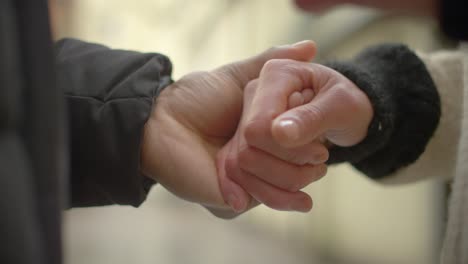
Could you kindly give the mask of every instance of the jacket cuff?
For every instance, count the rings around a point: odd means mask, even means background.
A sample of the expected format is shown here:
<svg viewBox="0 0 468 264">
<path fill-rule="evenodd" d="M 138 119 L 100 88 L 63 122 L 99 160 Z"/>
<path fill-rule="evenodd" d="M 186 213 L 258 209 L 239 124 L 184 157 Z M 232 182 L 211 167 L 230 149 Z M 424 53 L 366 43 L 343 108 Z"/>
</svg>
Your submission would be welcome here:
<svg viewBox="0 0 468 264">
<path fill-rule="evenodd" d="M 64 90 L 69 115 L 69 136 L 71 148 L 70 172 L 71 206 L 93 206 L 115 204 L 138 206 L 144 201 L 154 181 L 143 175 L 140 169 L 140 149 L 144 127 L 151 113 L 155 96 L 172 82 L 171 77 L 172 66 L 168 58 L 160 54 L 152 53 L 140 53 L 131 51 L 110 49 L 104 46 L 66 38 L 56 44 L 56 57 L 59 86 Z"/>
<path fill-rule="evenodd" d="M 370 98 L 374 111 L 374 116 L 369 127 L 367 137 L 360 143 L 351 147 L 341 147 L 335 146 L 330 149 L 330 164 L 346 161 L 371 178 L 381 178 L 390 174 L 401 168 L 410 164 L 417 160 L 424 151 L 438 124 L 441 112 L 439 95 L 432 79 L 423 62 L 405 45 L 395 44 L 385 44 L 368 48 L 351 61 L 345 62 L 332 62 L 325 65 L 338 71 L 356 84 Z"/>
</svg>

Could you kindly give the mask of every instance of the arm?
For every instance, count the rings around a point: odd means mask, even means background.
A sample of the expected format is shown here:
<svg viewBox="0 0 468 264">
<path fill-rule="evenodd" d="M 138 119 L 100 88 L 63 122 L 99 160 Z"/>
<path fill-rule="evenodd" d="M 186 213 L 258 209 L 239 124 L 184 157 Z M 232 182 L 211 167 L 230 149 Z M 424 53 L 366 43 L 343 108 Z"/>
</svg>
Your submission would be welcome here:
<svg viewBox="0 0 468 264">
<path fill-rule="evenodd" d="M 233 173 L 228 176 L 253 196 L 259 190 L 269 189 L 267 197 L 277 197 L 276 204 L 287 203 L 286 199 L 280 199 L 281 190 L 272 189 L 271 184 L 284 190 L 286 185 L 279 185 L 276 174 L 264 175 L 256 172 L 268 171 L 285 161 L 293 165 L 299 165 L 302 169 L 314 161 L 313 151 L 321 149 L 315 142 L 325 138 L 330 144 L 328 164 L 349 162 L 369 177 L 387 182 L 407 182 L 431 176 L 449 177 L 454 167 L 461 117 L 462 79 L 460 54 L 436 54 L 423 57 L 424 61 L 404 45 L 387 44 L 369 48 L 350 61 L 328 63 L 328 67 L 312 63 L 304 63 L 287 60 L 278 60 L 265 66 L 260 75 L 258 85 L 243 133 L 249 148 L 259 149 L 278 159 L 275 164 L 264 166 L 257 157 L 243 158 L 245 151 L 241 148 L 234 150 L 232 156 L 238 155 L 241 169 L 252 171 L 249 177 L 238 177 Z M 313 89 L 314 96 L 310 101 L 302 99 L 303 104 L 293 108 L 287 108 L 289 96 L 302 93 L 309 88 Z M 303 177 L 297 173 L 291 173 L 290 180 Z M 262 182 L 258 184 L 252 183 L 251 179 L 261 178 Z M 441 100 L 444 113 L 441 121 Z M 441 89 L 441 97 L 437 90 L 436 85 Z M 306 185 L 295 185 L 300 189 Z"/>
<path fill-rule="evenodd" d="M 429 55 L 415 54 L 404 46 L 396 45 L 386 45 L 368 49 L 348 63 L 335 63 L 330 65 L 350 79 L 367 94 L 374 106 L 375 115 L 364 141 L 351 148 L 336 148 L 331 150 L 331 163 L 346 160 L 351 161 L 355 167 L 371 177 L 390 183 L 412 182 L 422 178 L 435 177 L 449 178 L 453 175 L 460 132 L 463 92 L 462 57 L 459 52 L 440 52 Z M 385 133 L 379 135 L 379 126 Z M 381 144 L 367 144 L 373 141 Z"/>
<path fill-rule="evenodd" d="M 145 174 L 157 180 L 158 183 L 179 197 L 203 205 L 219 217 L 228 218 L 233 217 L 239 212 L 256 205 L 255 201 L 250 200 L 244 193 L 230 187 L 236 184 L 226 179 L 229 168 L 238 169 L 235 159 L 227 158 L 228 150 L 237 145 L 236 140 L 240 134 L 235 132 L 240 124 L 241 115 L 247 108 L 241 99 L 253 89 L 252 80 L 257 78 L 265 63 L 273 59 L 289 59 L 308 62 L 314 55 L 316 50 L 313 42 L 305 41 L 296 44 L 274 48 L 247 59 L 229 64 L 208 72 L 195 72 L 184 76 L 162 92 L 156 101 L 156 105 L 146 126 L 142 149 L 142 167 Z M 283 192 L 281 196 L 273 197 L 287 200 L 289 204 L 281 204 L 282 209 L 302 207 L 309 201 L 307 194 L 298 192 Z M 302 182 L 299 178 L 290 180 L 291 185 L 297 186 Z"/>
<path fill-rule="evenodd" d="M 169 61 L 163 55 L 111 50 L 102 46 L 66 39 L 57 45 L 60 84 L 66 92 L 70 119 L 70 140 L 72 145 L 71 172 L 72 206 L 100 205 L 113 203 L 139 205 L 144 199 L 149 188 L 154 180 L 176 195 L 184 199 L 201 204 L 210 209 L 217 216 L 228 217 L 234 214 L 226 214 L 227 205 L 220 192 L 218 177 L 222 170 L 216 166 L 216 155 L 233 135 L 238 124 L 242 107 L 242 90 L 248 82 L 257 77 L 265 61 L 277 58 L 288 58 L 301 61 L 310 60 L 315 53 L 315 45 L 309 41 L 270 49 L 253 57 L 226 65 L 209 72 L 194 72 L 186 75 L 159 94 L 160 90 L 171 83 L 170 77 L 171 67 Z M 153 96 L 156 102 L 152 108 Z M 298 196 L 291 193 L 291 199 Z"/>
<path fill-rule="evenodd" d="M 150 187 L 154 182 L 140 173 L 140 147 L 144 126 L 151 112 L 154 97 L 163 88 L 171 83 L 171 64 L 167 58 L 159 54 L 148 54 L 119 50 L 112 50 L 104 46 L 86 43 L 76 40 L 66 39 L 56 43 L 56 57 L 58 81 L 65 94 L 68 107 L 69 141 L 71 146 L 70 169 L 71 206 L 85 206 L 115 204 L 126 204 L 137 206 L 144 201 Z"/>
<path fill-rule="evenodd" d="M 419 159 L 409 166 L 401 170 L 396 174 L 383 181 L 385 182 L 394 183 L 414 181 L 422 178 L 435 177 L 441 177 L 445 179 L 452 179 L 456 165 L 456 159 L 460 139 L 463 110 L 464 87 L 463 86 L 463 54 L 459 51 L 441 51 L 431 54 L 427 54 L 419 53 L 417 54 L 425 64 L 438 90 L 441 101 L 441 116 L 439 124 L 432 138 L 428 143 L 426 150 Z"/>
</svg>

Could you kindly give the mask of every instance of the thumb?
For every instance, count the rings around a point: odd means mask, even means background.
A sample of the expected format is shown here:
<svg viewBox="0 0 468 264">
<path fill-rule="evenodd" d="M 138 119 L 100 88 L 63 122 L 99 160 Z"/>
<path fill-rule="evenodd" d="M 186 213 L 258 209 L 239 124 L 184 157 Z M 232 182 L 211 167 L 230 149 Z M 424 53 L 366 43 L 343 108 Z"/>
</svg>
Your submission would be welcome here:
<svg viewBox="0 0 468 264">
<path fill-rule="evenodd" d="M 334 99 L 329 93 L 326 93 L 313 99 L 310 103 L 288 110 L 276 118 L 274 120 L 271 128 L 273 137 L 277 143 L 285 147 L 297 147 L 311 142 L 326 132 L 335 128 L 335 124 L 340 122 L 341 117 L 339 115 L 343 113 L 339 108 Z"/>
<path fill-rule="evenodd" d="M 248 82 L 258 77 L 265 63 L 272 59 L 289 59 L 299 61 L 311 61 L 317 52 L 316 43 L 310 40 L 305 40 L 294 44 L 276 47 L 273 47 L 257 55 L 244 60 L 243 60 L 225 65 L 215 70 L 218 72 L 223 72 L 231 76 L 237 83 L 240 87 L 244 88 Z"/>
</svg>

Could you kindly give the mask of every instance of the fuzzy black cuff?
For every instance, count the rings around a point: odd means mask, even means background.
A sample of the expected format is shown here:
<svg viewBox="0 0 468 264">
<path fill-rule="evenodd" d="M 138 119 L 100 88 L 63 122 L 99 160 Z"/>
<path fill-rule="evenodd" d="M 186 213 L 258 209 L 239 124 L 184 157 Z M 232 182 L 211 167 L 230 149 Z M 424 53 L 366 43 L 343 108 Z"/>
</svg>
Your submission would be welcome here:
<svg viewBox="0 0 468 264">
<path fill-rule="evenodd" d="M 367 137 L 360 143 L 351 147 L 341 147 L 335 146 L 330 149 L 330 155 L 329 164 L 347 161 L 353 164 L 356 168 L 372 178 L 381 178 L 394 172 L 398 169 L 415 162 L 424 151 L 438 124 L 441 112 L 440 107 L 440 99 L 434 83 L 423 62 L 406 46 L 398 44 L 385 44 L 371 47 L 365 50 L 354 59 L 348 62 L 332 62 L 325 65 L 338 71 L 352 81 L 367 94 L 374 108 L 374 116 L 369 127 Z"/>
</svg>

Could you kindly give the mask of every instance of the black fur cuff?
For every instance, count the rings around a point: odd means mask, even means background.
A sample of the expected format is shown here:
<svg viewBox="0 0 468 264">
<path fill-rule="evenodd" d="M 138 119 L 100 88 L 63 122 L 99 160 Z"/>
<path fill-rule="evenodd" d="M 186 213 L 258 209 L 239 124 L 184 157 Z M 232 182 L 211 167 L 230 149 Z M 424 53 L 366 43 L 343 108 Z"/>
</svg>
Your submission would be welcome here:
<svg viewBox="0 0 468 264">
<path fill-rule="evenodd" d="M 336 146 L 331 148 L 329 164 L 341 162 L 350 162 L 358 169 L 370 177 L 375 178 L 381 178 L 394 172 L 398 169 L 415 162 L 424 151 L 427 144 L 437 127 L 440 117 L 440 99 L 436 88 L 423 62 L 406 46 L 398 44 L 385 44 L 372 47 L 365 50 L 350 62 L 333 62 L 325 65 L 336 70 L 352 81 L 367 94 L 374 108 L 374 116 L 369 127 L 367 137 L 360 143 L 351 147 L 340 147 Z"/>
</svg>

